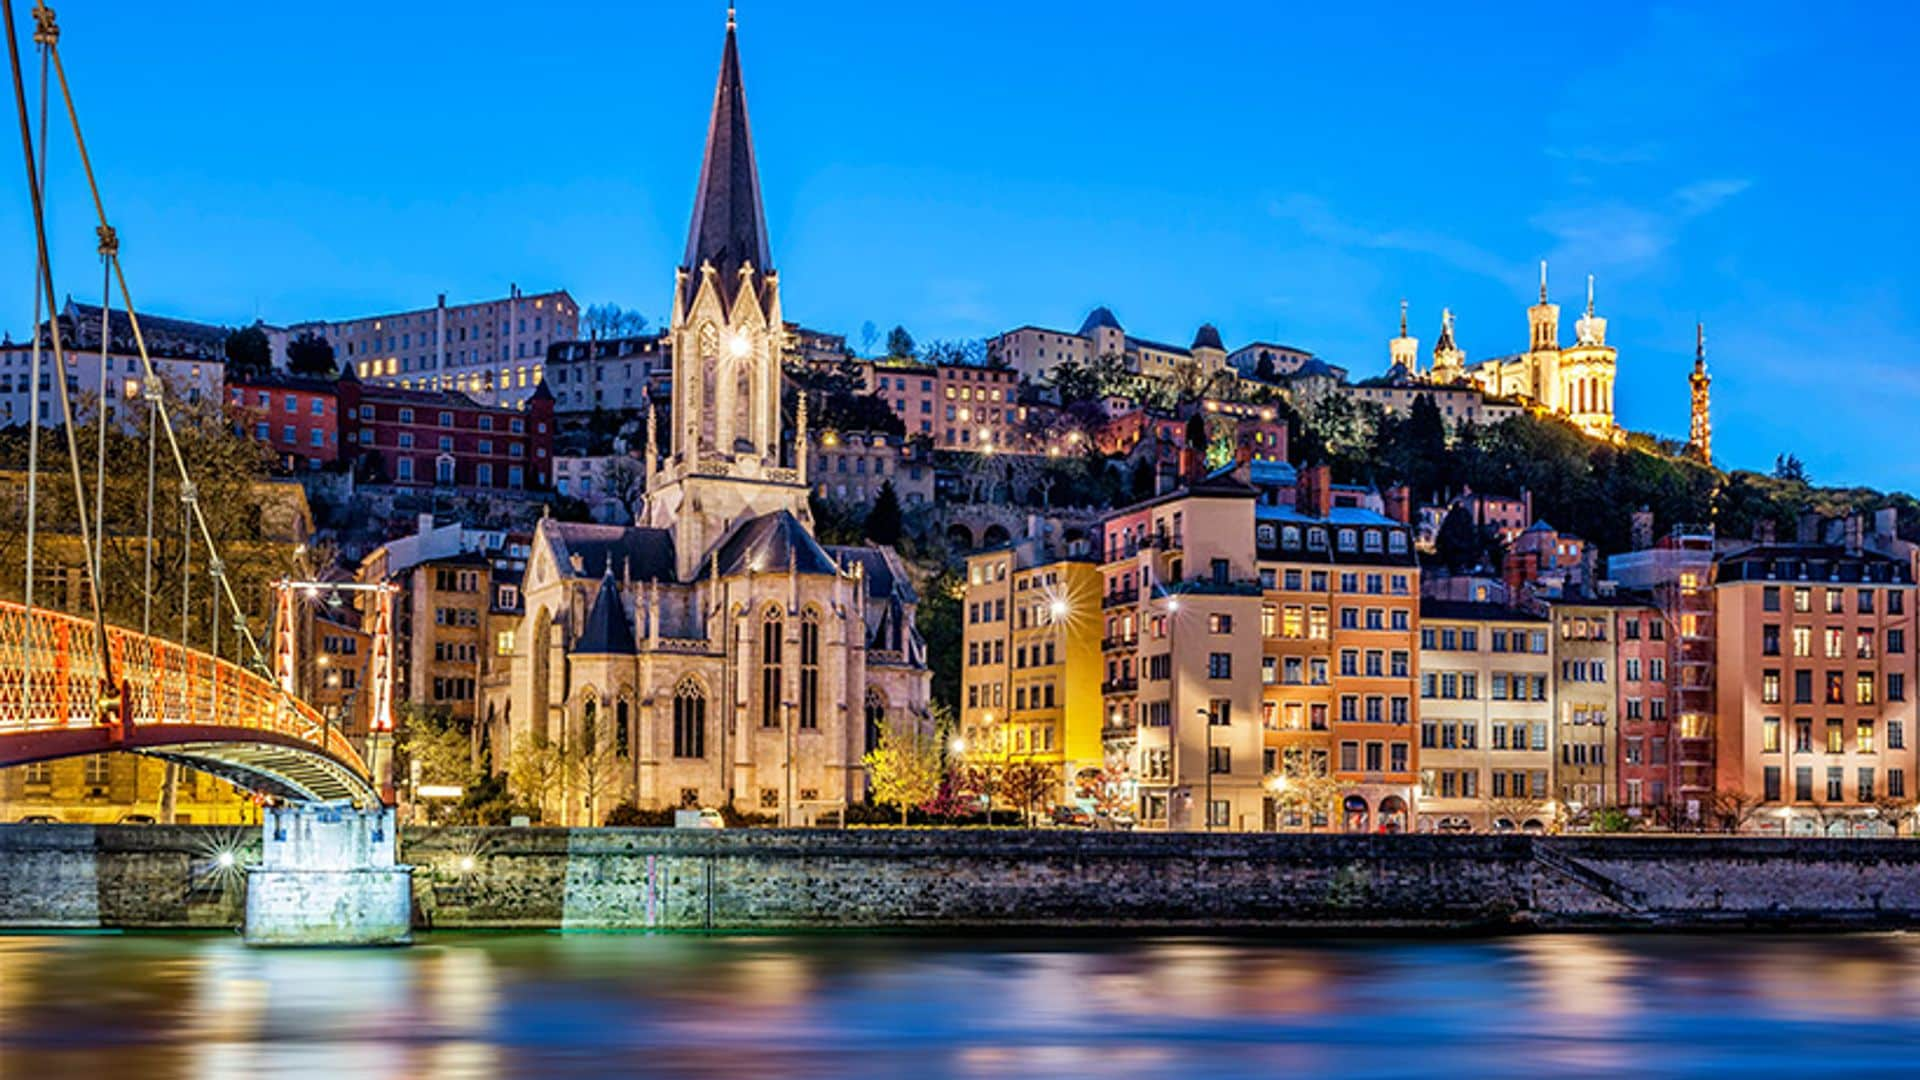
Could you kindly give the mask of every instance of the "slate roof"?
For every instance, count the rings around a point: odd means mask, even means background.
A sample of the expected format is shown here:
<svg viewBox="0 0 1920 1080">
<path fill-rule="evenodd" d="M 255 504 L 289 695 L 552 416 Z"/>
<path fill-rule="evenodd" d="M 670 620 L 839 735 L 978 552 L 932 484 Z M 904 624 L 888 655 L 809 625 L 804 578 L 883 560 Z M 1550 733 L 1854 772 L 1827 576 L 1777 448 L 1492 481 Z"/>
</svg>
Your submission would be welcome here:
<svg viewBox="0 0 1920 1080">
<path fill-rule="evenodd" d="M 750 261 L 757 274 L 769 273 L 772 266 L 734 26 L 729 23 L 683 265 L 688 274 L 688 291 L 698 290 L 702 264 L 710 261 L 716 270 L 722 296 L 730 305 L 742 265 Z"/>
<path fill-rule="evenodd" d="M 1078 332 L 1078 336 L 1089 337 L 1095 329 L 1105 328 L 1117 330 L 1121 329 L 1120 324 L 1112 311 L 1104 306 L 1098 306 L 1091 311 L 1083 322 Z"/>
<path fill-rule="evenodd" d="M 559 573 L 576 578 L 597 578 L 609 573 L 622 580 L 674 582 L 675 576 L 675 548 L 671 532 L 664 529 L 567 522 L 545 519 L 539 524 L 555 557 Z M 579 564 L 577 570 L 572 559 L 578 554 Z"/>
<path fill-rule="evenodd" d="M 722 577 L 753 572 L 769 573 L 794 571 L 803 574 L 831 575 L 839 573 L 839 567 L 806 527 L 789 511 L 781 510 L 750 519 L 738 526 L 721 544 L 715 556 L 703 561 L 695 580 L 703 580 L 710 575 L 716 562 Z"/>
<path fill-rule="evenodd" d="M 619 595 L 619 590 L 611 574 L 605 574 L 581 635 L 570 651 L 576 655 L 612 655 L 625 656 L 638 655 L 632 626 Z"/>
<path fill-rule="evenodd" d="M 1201 325 L 1190 348 L 1195 349 L 1208 348 L 1226 351 L 1218 329 L 1209 323 Z"/>
</svg>

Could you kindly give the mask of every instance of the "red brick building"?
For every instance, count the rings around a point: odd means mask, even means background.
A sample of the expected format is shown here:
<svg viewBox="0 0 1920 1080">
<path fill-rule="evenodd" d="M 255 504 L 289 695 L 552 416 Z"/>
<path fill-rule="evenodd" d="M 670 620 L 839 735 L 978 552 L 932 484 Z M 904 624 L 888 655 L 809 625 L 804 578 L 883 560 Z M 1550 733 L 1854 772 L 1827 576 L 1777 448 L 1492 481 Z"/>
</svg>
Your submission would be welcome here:
<svg viewBox="0 0 1920 1080">
<path fill-rule="evenodd" d="M 1672 674 L 1674 635 L 1666 617 L 1649 596 L 1640 602 L 1624 604 L 1615 611 L 1614 634 L 1618 693 L 1619 745 L 1616 749 L 1619 805 L 1630 814 L 1665 821 L 1674 790 L 1675 747 L 1672 740 Z"/>
<path fill-rule="evenodd" d="M 395 484 L 505 489 L 545 489 L 551 484 L 554 399 L 542 382 L 520 408 L 486 406 L 459 392 L 414 390 L 365 384 L 350 373 L 338 383 L 341 455 L 345 458 L 378 461 L 377 474 Z"/>
<path fill-rule="evenodd" d="M 340 458 L 338 383 L 329 379 L 298 376 L 276 371 L 254 376 L 234 376 L 227 386 L 227 402 L 234 411 L 238 428 L 256 440 L 271 446 L 287 468 L 319 468 Z"/>
</svg>

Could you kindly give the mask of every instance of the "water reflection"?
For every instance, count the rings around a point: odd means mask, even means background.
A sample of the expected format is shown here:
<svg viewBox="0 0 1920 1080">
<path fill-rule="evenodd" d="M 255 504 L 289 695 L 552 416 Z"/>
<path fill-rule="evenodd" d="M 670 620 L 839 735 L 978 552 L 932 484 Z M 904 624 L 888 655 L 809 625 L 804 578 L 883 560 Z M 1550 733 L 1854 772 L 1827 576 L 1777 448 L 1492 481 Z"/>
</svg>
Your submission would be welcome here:
<svg viewBox="0 0 1920 1080">
<path fill-rule="evenodd" d="M 692 1076 L 949 1077 L 1339 1074 L 1350 1076 L 1467 1073 L 1496 1077 L 1650 1069 L 1666 1074 L 1878 1071 L 1903 1065 L 1920 1036 L 1920 943 L 1903 934 L 1795 938 L 1547 935 L 1502 939 L 1339 942 L 1166 939 L 991 942 L 830 936 L 786 937 L 435 935 L 411 950 L 253 952 L 226 935 L 0 938 L 0 1077 L 70 1074 L 241 1077 L 308 1075 L 481 1077 L 626 1072 Z"/>
</svg>

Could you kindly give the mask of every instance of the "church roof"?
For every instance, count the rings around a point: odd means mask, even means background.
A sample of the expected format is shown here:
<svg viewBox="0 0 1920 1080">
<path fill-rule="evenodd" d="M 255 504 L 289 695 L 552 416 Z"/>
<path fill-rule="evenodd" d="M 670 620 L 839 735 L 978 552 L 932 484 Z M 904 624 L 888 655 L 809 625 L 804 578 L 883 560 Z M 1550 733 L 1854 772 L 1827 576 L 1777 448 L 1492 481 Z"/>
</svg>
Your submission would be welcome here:
<svg viewBox="0 0 1920 1080">
<path fill-rule="evenodd" d="M 730 302 L 742 265 L 750 261 L 757 275 L 771 271 L 771 260 L 734 26 L 730 17 L 726 37 L 683 266 L 687 272 L 689 293 L 698 288 L 703 263 L 712 262 L 723 298 Z"/>
<path fill-rule="evenodd" d="M 898 599 L 905 603 L 917 603 L 917 596 L 903 568 L 898 565 L 898 558 L 892 549 L 869 544 L 860 546 L 838 546 L 827 549 L 843 566 L 858 563 L 861 567 L 869 600 Z"/>
<path fill-rule="evenodd" d="M 1210 323 L 1201 325 L 1190 348 L 1195 349 L 1207 348 L 1225 351 L 1225 347 L 1217 328 Z"/>
<path fill-rule="evenodd" d="M 610 573 L 622 580 L 675 581 L 675 549 L 671 531 L 664 529 L 567 522 L 545 519 L 539 525 L 551 548 L 560 574 L 577 578 L 597 578 Z"/>
<path fill-rule="evenodd" d="M 602 576 L 599 590 L 580 637 L 570 651 L 577 655 L 610 655 L 629 656 L 638 654 L 634 634 L 612 574 L 608 573 Z"/>
<path fill-rule="evenodd" d="M 839 573 L 839 567 L 806 527 L 790 511 L 780 510 L 753 518 L 740 525 L 723 541 L 714 556 L 703 564 L 696 580 L 706 579 L 716 561 L 722 577 L 755 572 L 766 573 L 796 571 L 801 574 L 832 575 Z"/>
<path fill-rule="evenodd" d="M 1090 336 L 1094 330 L 1103 328 L 1118 330 L 1122 328 L 1114 314 L 1108 307 L 1098 306 L 1091 311 L 1082 324 L 1078 333 L 1081 337 Z"/>
</svg>

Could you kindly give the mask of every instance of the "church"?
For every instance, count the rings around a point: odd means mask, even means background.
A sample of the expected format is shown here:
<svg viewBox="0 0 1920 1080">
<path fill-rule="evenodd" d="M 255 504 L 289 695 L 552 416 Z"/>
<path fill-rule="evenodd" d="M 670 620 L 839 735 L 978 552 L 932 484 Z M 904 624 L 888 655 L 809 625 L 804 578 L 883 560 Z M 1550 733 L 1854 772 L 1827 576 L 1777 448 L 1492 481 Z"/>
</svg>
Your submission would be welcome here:
<svg viewBox="0 0 1920 1080">
<path fill-rule="evenodd" d="M 1590 437 L 1615 439 L 1614 387 L 1617 370 L 1617 351 L 1606 342 L 1607 320 L 1595 314 L 1592 278 L 1588 282 L 1585 316 L 1576 320 L 1574 345 L 1563 347 L 1560 340 L 1560 307 L 1549 300 L 1546 264 L 1541 262 L 1539 302 L 1528 309 L 1530 344 L 1526 352 L 1470 363 L 1456 341 L 1451 311 L 1443 312 L 1442 326 L 1425 380 L 1436 385 L 1468 384 L 1488 395 L 1527 402 L 1538 410 L 1563 418 Z M 1417 376 L 1416 341 L 1407 334 L 1403 310 L 1400 336 L 1389 344 L 1394 364 Z"/>
<path fill-rule="evenodd" d="M 577 763 L 554 783 L 544 811 L 549 824 L 597 824 L 621 801 L 646 809 L 727 807 L 800 825 L 867 797 L 863 759 L 884 723 L 927 723 L 930 675 L 915 621 L 917 598 L 903 563 L 890 547 L 824 547 L 814 536 L 808 504 L 807 416 L 802 397 L 789 441 L 782 409 L 780 279 L 772 264 L 731 14 L 684 259 L 676 272 L 669 335 L 675 360 L 669 426 L 648 414 L 646 504 L 634 526 L 540 522 L 522 584 L 525 614 L 512 635 L 505 673 L 486 680 L 488 731 L 498 768 L 529 742 L 562 749 Z"/>
</svg>

